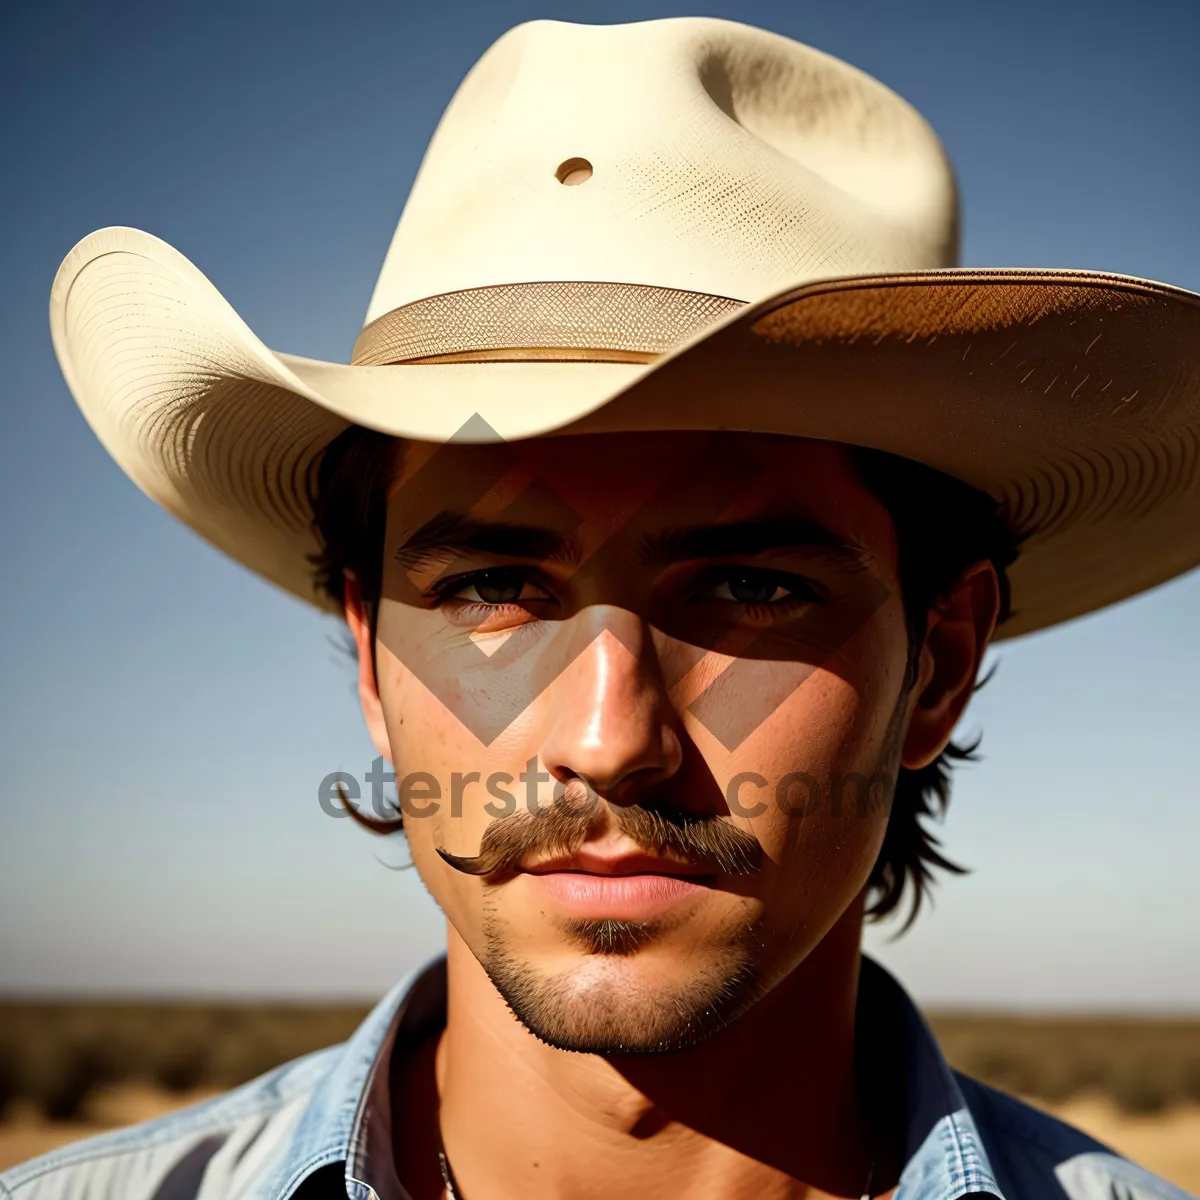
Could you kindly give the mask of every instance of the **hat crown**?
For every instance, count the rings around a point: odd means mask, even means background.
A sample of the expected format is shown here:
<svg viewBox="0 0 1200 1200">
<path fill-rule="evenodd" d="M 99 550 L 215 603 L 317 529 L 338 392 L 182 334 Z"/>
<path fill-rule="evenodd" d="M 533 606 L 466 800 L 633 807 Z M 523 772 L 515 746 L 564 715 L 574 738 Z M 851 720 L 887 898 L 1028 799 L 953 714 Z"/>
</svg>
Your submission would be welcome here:
<svg viewBox="0 0 1200 1200">
<path fill-rule="evenodd" d="M 957 254 L 958 210 L 952 171 L 936 134 L 913 108 L 880 82 L 836 58 L 781 36 L 717 18 L 677 18 L 605 27 L 539 20 L 515 27 L 493 44 L 462 82 L 434 134 L 384 262 L 367 314 L 367 324 L 402 305 L 448 292 L 526 282 L 584 280 L 688 290 L 747 301 L 820 277 L 952 266 Z"/>
</svg>

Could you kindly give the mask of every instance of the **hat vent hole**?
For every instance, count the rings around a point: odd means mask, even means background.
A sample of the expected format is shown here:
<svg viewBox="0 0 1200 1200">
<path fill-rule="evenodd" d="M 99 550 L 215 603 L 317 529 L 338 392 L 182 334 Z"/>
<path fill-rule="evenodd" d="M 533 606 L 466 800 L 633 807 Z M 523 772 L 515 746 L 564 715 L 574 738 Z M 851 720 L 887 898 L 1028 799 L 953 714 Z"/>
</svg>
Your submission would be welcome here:
<svg viewBox="0 0 1200 1200">
<path fill-rule="evenodd" d="M 585 183 L 593 174 L 592 164 L 586 159 L 579 157 L 573 157 L 562 162 L 555 171 L 555 176 L 560 183 L 567 186 L 575 186 Z"/>
</svg>

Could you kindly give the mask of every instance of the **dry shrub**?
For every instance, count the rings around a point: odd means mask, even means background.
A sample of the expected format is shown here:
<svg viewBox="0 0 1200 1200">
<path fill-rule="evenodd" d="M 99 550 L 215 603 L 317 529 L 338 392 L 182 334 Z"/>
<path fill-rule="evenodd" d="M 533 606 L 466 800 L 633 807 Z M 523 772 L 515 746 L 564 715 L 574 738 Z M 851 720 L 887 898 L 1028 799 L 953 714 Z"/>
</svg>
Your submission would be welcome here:
<svg viewBox="0 0 1200 1200">
<path fill-rule="evenodd" d="M 1048 1018 L 971 1014 L 939 1014 L 930 1021 L 951 1063 L 966 1073 L 998 1087 L 1056 1103 L 1085 1092 L 1104 1094 L 1126 1112 L 1150 1113 L 1200 1098 L 1200 1020 L 1102 1017 L 1062 1017 Z"/>
<path fill-rule="evenodd" d="M 65 1120 L 79 1116 L 91 1091 L 112 1082 L 147 1082 L 177 1093 L 199 1088 L 227 1088 L 246 1081 L 282 1062 L 346 1039 L 368 1011 L 360 1006 L 138 1004 L 118 1003 L 0 1003 L 0 1114 L 14 1098 L 32 1102 L 50 1119 Z"/>
<path fill-rule="evenodd" d="M 9 1101 L 24 1098 L 59 1120 L 78 1116 L 91 1090 L 105 1083 L 128 1081 L 152 1083 L 172 1091 L 237 1086 L 280 1063 L 348 1038 L 367 1012 L 363 1006 L 32 1003 L 0 1003 L 0 1113 Z M 1084 1091 L 1106 1095 L 1126 1111 L 1155 1112 L 1180 1102 L 1200 1102 L 1200 1021 L 1079 1017 L 1046 1018 L 946 1013 L 934 1015 L 930 1021 L 951 1063 L 968 1074 L 1007 1090 L 1058 1103 Z"/>
</svg>

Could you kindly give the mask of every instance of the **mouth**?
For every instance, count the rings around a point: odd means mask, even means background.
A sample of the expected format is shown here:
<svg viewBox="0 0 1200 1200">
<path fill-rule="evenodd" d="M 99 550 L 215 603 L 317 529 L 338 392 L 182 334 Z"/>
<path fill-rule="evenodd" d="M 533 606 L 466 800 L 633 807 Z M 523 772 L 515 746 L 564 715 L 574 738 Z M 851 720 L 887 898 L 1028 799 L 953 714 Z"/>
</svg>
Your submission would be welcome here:
<svg viewBox="0 0 1200 1200">
<path fill-rule="evenodd" d="M 627 854 L 611 857 L 582 853 L 578 853 L 522 868 L 538 900 L 564 915 L 577 919 L 647 920 L 679 905 L 696 901 L 713 890 L 717 875 L 712 867 L 646 854 Z"/>
</svg>

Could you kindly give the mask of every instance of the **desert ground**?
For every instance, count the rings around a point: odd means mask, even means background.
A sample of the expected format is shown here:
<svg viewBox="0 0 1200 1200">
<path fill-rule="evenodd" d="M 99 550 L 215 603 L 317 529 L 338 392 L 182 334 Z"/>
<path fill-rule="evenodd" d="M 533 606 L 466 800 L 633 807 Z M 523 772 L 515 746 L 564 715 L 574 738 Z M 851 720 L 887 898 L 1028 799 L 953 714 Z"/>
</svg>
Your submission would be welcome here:
<svg viewBox="0 0 1200 1200">
<path fill-rule="evenodd" d="M 73 1004 L 0 1003 L 0 1169 L 72 1141 L 194 1103 L 294 1056 L 345 1039 L 366 1012 L 355 1006 L 317 1008 L 297 1005 Z M 992 1014 L 933 1014 L 931 1022 L 952 1065 L 1045 1108 L 1192 1193 L 1200 1195 L 1200 1018 L 1175 1020 L 1080 1017 L 1033 1018 Z"/>
</svg>

